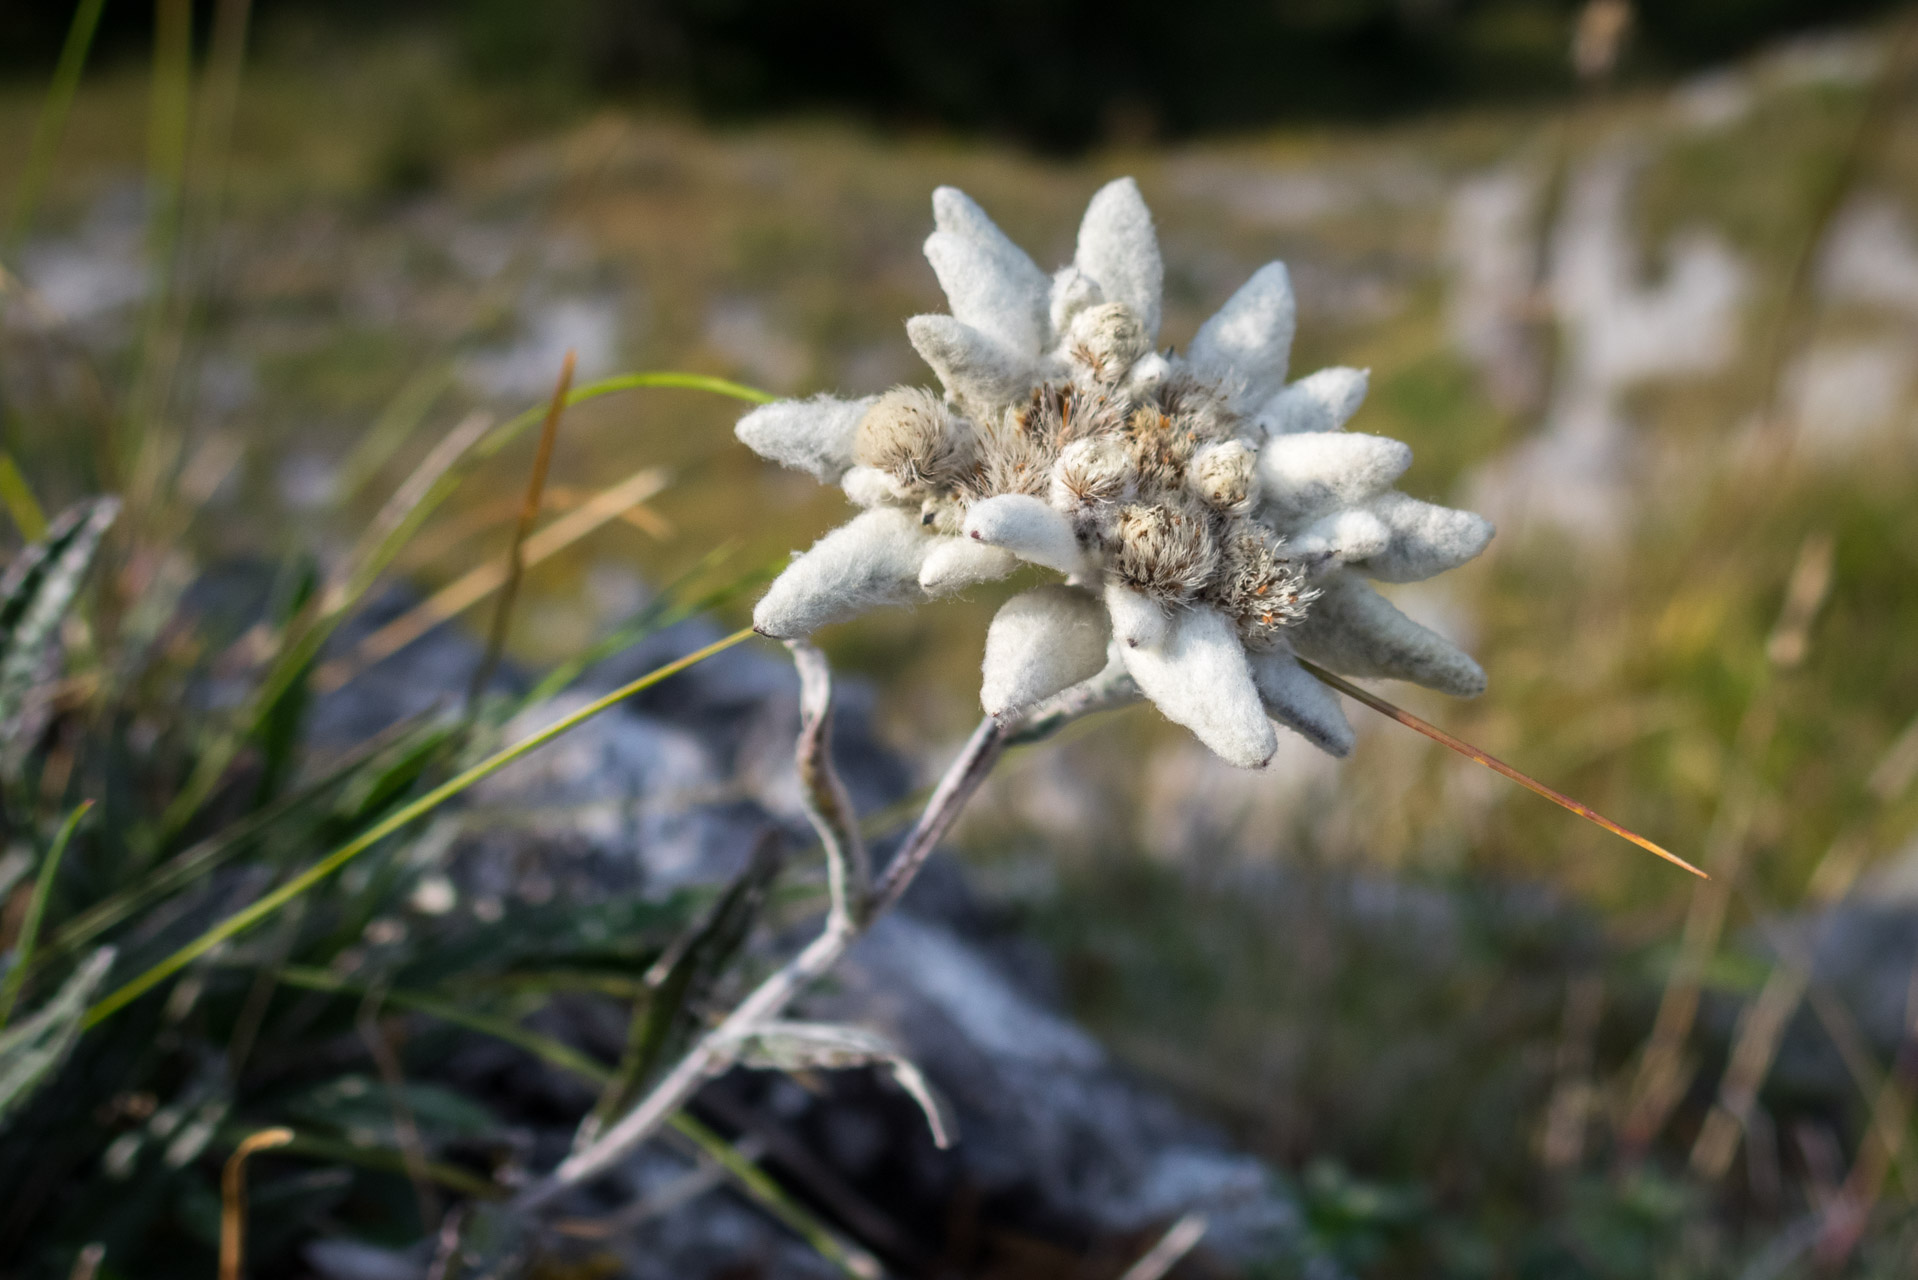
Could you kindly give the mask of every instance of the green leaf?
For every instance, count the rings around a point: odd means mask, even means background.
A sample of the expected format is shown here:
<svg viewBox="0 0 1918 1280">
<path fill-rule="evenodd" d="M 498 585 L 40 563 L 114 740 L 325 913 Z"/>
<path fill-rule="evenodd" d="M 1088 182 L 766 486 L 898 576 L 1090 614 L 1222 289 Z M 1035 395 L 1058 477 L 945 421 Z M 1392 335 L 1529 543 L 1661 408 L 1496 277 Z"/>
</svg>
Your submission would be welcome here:
<svg viewBox="0 0 1918 1280">
<path fill-rule="evenodd" d="M 100 948 L 84 961 L 49 1002 L 14 1028 L 0 1034 L 0 1123 L 28 1100 L 61 1067 L 79 1035 L 87 1003 L 111 967 L 115 953 L 113 948 Z"/>
<path fill-rule="evenodd" d="M 76 596 L 106 530 L 117 516 L 121 505 L 115 496 L 88 499 L 66 510 L 51 524 L 46 537 L 22 550 L 0 575 L 0 748 L 11 748 L 27 727 L 26 713 L 36 686 L 44 679 L 45 663 L 62 621 Z"/>
<path fill-rule="evenodd" d="M 0 1029 L 6 1025 L 20 993 L 33 958 L 40 928 L 54 881 L 64 854 L 80 822 L 92 807 L 92 801 L 86 801 L 75 808 L 60 828 L 43 861 L 5 978 L 0 981 Z"/>
</svg>

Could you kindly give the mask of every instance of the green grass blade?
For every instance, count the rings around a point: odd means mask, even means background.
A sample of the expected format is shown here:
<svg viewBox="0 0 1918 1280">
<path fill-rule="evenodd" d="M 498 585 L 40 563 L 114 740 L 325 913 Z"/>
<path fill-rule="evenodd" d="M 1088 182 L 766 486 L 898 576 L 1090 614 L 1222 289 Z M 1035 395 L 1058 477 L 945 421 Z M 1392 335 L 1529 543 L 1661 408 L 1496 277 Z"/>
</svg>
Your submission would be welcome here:
<svg viewBox="0 0 1918 1280">
<path fill-rule="evenodd" d="M 527 1029 L 511 1019 L 477 1012 L 427 993 L 386 987 L 380 993 L 385 1004 L 406 1009 L 484 1034 L 521 1048 L 555 1066 L 601 1086 L 612 1077 L 612 1070 L 568 1044 Z M 328 970 L 304 966 L 283 966 L 276 975 L 282 984 L 300 989 L 363 996 L 372 988 L 337 976 Z"/>
<path fill-rule="evenodd" d="M 86 1012 L 84 1028 L 91 1028 L 213 948 L 258 923 L 335 872 L 374 845 L 515 760 L 644 689 L 682 671 L 754 635 L 748 627 L 640 677 L 563 718 L 552 725 L 497 752 L 384 819 L 261 899 L 231 916 L 97 1002 Z"/>
<path fill-rule="evenodd" d="M 16 1026 L 0 1033 L 0 1124 L 57 1071 L 83 1030 L 82 1020 L 88 999 L 106 976 L 114 956 L 113 948 L 101 948 L 81 964 L 48 1002 Z"/>
<path fill-rule="evenodd" d="M 43 511 L 23 473 L 10 453 L 0 449 L 0 499 L 25 541 L 29 543 L 39 542 L 46 535 L 47 521 Z"/>
<path fill-rule="evenodd" d="M 213 793 L 243 740 L 256 730 L 258 719 L 317 654 L 335 630 L 433 512 L 455 490 L 474 465 L 494 455 L 545 416 L 546 406 L 532 408 L 493 429 L 468 448 L 463 448 L 402 503 L 389 502 L 392 518 L 376 522 L 377 536 L 356 557 L 341 586 L 329 589 L 313 622 L 288 634 L 282 649 L 231 730 L 218 737 L 204 755 L 160 822 L 163 841 L 178 833 Z M 619 374 L 573 389 L 564 402 L 569 407 L 610 394 L 642 388 L 675 388 L 707 391 L 754 403 L 767 403 L 775 397 L 756 389 L 716 377 L 671 371 Z M 414 483 L 410 480 L 396 500 Z"/>
<path fill-rule="evenodd" d="M 356 746 L 322 775 L 200 841 L 143 876 L 139 882 L 99 902 L 67 922 L 50 939 L 41 959 L 50 959 L 79 948 L 142 909 L 198 880 L 246 848 L 250 841 L 292 812 L 353 778 L 362 767 L 400 741 L 421 722 L 415 716 Z"/>
<path fill-rule="evenodd" d="M 92 807 L 94 801 L 88 800 L 76 806 L 60 828 L 43 861 L 4 981 L 0 983 L 0 1029 L 5 1027 L 23 987 L 28 970 L 33 958 L 40 928 L 54 881 L 64 854 L 80 823 Z"/>
<path fill-rule="evenodd" d="M 680 1113 L 670 1119 L 669 1125 L 721 1167 L 742 1190 L 848 1276 L 867 1280 L 882 1273 L 875 1260 L 862 1250 L 849 1246 L 783 1189 L 776 1180 L 738 1152 L 724 1138 L 688 1114 Z M 381 994 L 386 1004 L 406 1009 L 510 1043 L 559 1068 L 602 1087 L 612 1081 L 613 1070 L 563 1042 L 528 1029 L 507 1018 L 479 1013 L 426 993 L 386 987 Z M 285 966 L 278 971 L 278 980 L 289 987 L 364 997 L 370 987 L 341 978 L 327 970 L 301 966 Z"/>
<path fill-rule="evenodd" d="M 104 535 L 121 510 L 117 500 L 109 497 L 78 503 L 54 521 L 45 540 L 23 550 L 0 576 L 0 746 L 9 745 L 16 717 L 40 677 L 43 660 L 79 590 Z"/>
<path fill-rule="evenodd" d="M 53 170 L 53 164 L 106 0 L 81 0 L 75 10 L 52 79 L 37 118 L 28 157 L 6 231 L 4 249 L 9 257 L 29 231 L 38 205 Z"/>
<path fill-rule="evenodd" d="M 432 407 L 452 384 L 454 372 L 450 366 L 442 366 L 414 375 L 394 395 L 384 410 L 354 445 L 341 465 L 331 498 L 335 505 L 343 506 L 353 501 L 363 487 L 387 465 L 425 419 Z"/>
<path fill-rule="evenodd" d="M 520 710 L 543 701 L 565 689 L 586 670 L 659 632 L 688 618 L 720 608 L 773 578 L 783 565 L 770 565 L 725 582 L 698 595 L 688 594 L 692 585 L 731 555 L 735 547 L 722 546 L 707 554 L 693 567 L 615 629 L 577 655 L 554 667 L 542 677 L 520 703 Z"/>
</svg>

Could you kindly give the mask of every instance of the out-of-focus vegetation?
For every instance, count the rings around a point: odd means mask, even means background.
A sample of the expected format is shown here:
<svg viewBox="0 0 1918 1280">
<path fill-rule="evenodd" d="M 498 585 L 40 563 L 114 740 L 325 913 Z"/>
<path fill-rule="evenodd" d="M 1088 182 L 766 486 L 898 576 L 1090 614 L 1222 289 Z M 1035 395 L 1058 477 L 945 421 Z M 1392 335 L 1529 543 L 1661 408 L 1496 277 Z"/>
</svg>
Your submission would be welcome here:
<svg viewBox="0 0 1918 1280">
<path fill-rule="evenodd" d="M 1000 903 L 1054 946 L 1074 1006 L 1122 1052 L 1291 1172 L 1327 1251 L 1365 1276 L 1814 1275 L 1813 1222 L 1883 1157 L 1849 1275 L 1908 1275 L 1914 1216 L 1881 1115 L 1912 1087 L 1898 1061 L 1867 1062 L 1842 1106 L 1767 1093 L 1730 1165 L 1697 1154 L 1726 1063 L 1685 1014 L 1691 992 L 1724 1024 L 1777 974 L 1759 940 L 1791 913 L 1847 895 L 1902 902 L 1913 828 L 1918 552 L 1910 370 L 1918 223 L 1918 71 L 1903 23 L 1767 53 L 1677 86 L 1665 77 L 1836 9 L 1727 2 L 1644 6 L 1622 85 L 1608 95 L 1495 100 L 1561 88 L 1570 8 L 1508 4 L 1233 7 L 878 7 L 478 5 L 418 26 L 265 6 L 225 140 L 145 127 L 171 100 L 141 64 L 145 12 L 109 5 L 103 65 L 83 83 L 36 221 L 0 260 L 54 312 L 7 336 L 4 447 L 50 512 L 109 488 L 131 501 L 74 610 L 40 745 L 8 784 L 9 891 L 0 944 L 17 948 L 37 872 L 80 799 L 97 800 L 58 867 L 17 1027 L 110 939 L 125 978 L 472 759 L 497 720 L 424 724 L 343 762 L 289 760 L 310 670 L 298 642 L 378 509 L 466 411 L 534 401 L 568 345 L 596 366 L 698 368 L 786 392 L 922 381 L 899 320 L 942 305 L 918 251 L 933 185 L 964 186 L 1047 265 L 1065 258 L 1083 196 L 1106 175 L 1136 172 L 1162 224 L 1175 343 L 1264 259 L 1291 262 L 1303 312 L 1295 367 L 1370 366 L 1372 397 L 1352 426 L 1412 442 L 1411 492 L 1469 502 L 1520 476 L 1498 547 L 1449 594 L 1407 603 L 1471 638 L 1493 684 L 1476 705 L 1407 704 L 1708 866 L 1706 889 L 1395 731 L 1373 731 L 1343 767 L 1287 756 L 1270 775 L 1227 775 L 1149 715 L 1125 713 L 1013 762 L 967 842 Z M 206 1274 L 220 1158 L 241 1130 L 293 1120 L 320 1165 L 280 1166 L 253 1193 L 262 1257 L 323 1214 L 376 1238 L 418 1227 L 366 992 L 273 996 L 271 980 L 374 954 L 379 987 L 511 1018 L 542 997 L 525 971 L 631 983 L 699 904 L 631 909 L 604 927 L 531 913 L 451 936 L 405 915 L 416 847 L 396 840 L 286 916 L 80 1040 L 68 1067 L 6 1129 L 0 1239 L 47 1272 L 93 1238 L 152 1274 Z M 533 664 L 573 655 L 641 583 L 671 580 L 730 538 L 757 564 L 829 527 L 838 499 L 767 470 L 729 440 L 732 405 L 685 399 L 595 401 L 570 415 L 551 493 L 561 507 L 655 464 L 674 478 L 635 518 L 537 569 L 515 650 Z M 997 595 L 873 619 L 827 637 L 840 661 L 877 679 L 901 742 L 921 750 L 971 721 L 978 641 Z M 394 565 L 432 587 L 500 556 L 518 503 L 524 442 L 461 487 Z M 718 132 L 666 108 L 606 105 L 606 87 L 735 115 L 804 105 L 977 127 L 1046 145 L 1111 144 L 1056 164 L 961 133 L 774 121 Z M 1585 499 L 1555 486 L 1593 456 L 1510 469 L 1589 406 L 1598 382 L 1623 485 L 1596 528 L 1552 520 Z M 400 1092 L 455 1192 L 490 1167 L 497 1131 L 472 1101 L 413 1084 Z M 244 555 L 273 563 L 263 626 L 173 611 L 196 567 Z M 23 75 L 0 87 L 0 192 L 13 206 L 45 85 Z M 1171 146 L 1150 138 L 1298 114 L 1316 123 Z M 1701 235 L 1736 286 L 1686 304 Z M 173 898 L 165 869 L 212 849 L 228 870 Z M 238 662 L 240 719 L 187 700 Z M 1462 99 L 1474 104 L 1378 127 L 1326 120 Z M 177 905 L 87 932 L 88 913 L 120 899 Z M 187 812 L 177 797 L 219 751 L 237 766 Z M 370 1029 L 369 1056 L 319 1063 L 307 1051 Z M 1730 336 L 1685 364 L 1684 343 L 1720 323 Z M 1634 332 L 1656 331 L 1673 350 L 1615 354 Z M 8 52 L 58 45 L 52 24 Z M 1473 222 L 1474 191 L 1508 215 Z"/>
<path fill-rule="evenodd" d="M 1292 121 L 1368 118 L 1470 103 L 1548 99 L 1573 87 L 1567 51 L 1581 7 L 1577 0 L 1197 0 L 1170 8 L 1156 0 L 988 0 L 930 5 L 864 0 L 553 0 L 533 6 L 512 0 L 442 0 L 398 7 L 361 0 L 261 0 L 260 16 L 322 20 L 373 36 L 423 28 L 452 41 L 474 74 L 548 83 L 578 94 L 636 96 L 734 119 L 797 110 L 849 111 L 888 125 L 979 130 L 1049 150 Z M 1626 76 L 1665 77 L 1738 55 L 1760 41 L 1889 9 L 1893 0 L 1666 0 L 1640 7 Z M 45 65 L 59 45 L 66 19 L 58 6 L 34 6 L 13 17 L 14 35 L 0 57 L 16 65 Z M 143 49 L 152 24 L 150 6 L 109 5 L 103 39 L 110 52 Z M 218 0 L 199 0 L 209 16 Z"/>
</svg>

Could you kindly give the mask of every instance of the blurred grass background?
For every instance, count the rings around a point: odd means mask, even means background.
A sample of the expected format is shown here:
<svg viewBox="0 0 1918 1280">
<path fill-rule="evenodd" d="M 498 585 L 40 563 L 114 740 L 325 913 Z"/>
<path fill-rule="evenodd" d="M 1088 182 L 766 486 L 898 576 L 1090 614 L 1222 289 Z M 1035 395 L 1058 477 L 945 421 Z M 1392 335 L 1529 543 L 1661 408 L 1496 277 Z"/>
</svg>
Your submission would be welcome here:
<svg viewBox="0 0 1918 1280">
<path fill-rule="evenodd" d="M 1687 1173 L 1724 1061 L 1690 1037 L 1685 993 L 1748 1001 L 1770 970 L 1744 940 L 1841 884 L 1873 903 L 1918 899 L 1911 726 L 1917 710 L 1918 63 L 1908 15 L 1887 5 L 1714 0 L 1641 6 L 1616 67 L 1581 82 L 1568 55 L 1582 6 L 1539 2 L 939 6 L 567 3 L 560 5 L 259 5 L 220 186 L 218 231 L 178 267 L 194 298 L 165 412 L 200 504 L 178 533 L 202 560 L 342 555 L 387 495 L 463 411 L 538 402 L 568 347 L 587 378 L 633 367 L 698 369 L 786 394 L 924 381 L 900 322 L 944 305 L 919 251 L 934 185 L 964 187 L 1045 267 L 1066 259 L 1085 197 L 1111 175 L 1138 176 L 1166 247 L 1168 340 L 1180 345 L 1253 268 L 1282 257 L 1300 292 L 1298 372 L 1335 362 L 1371 368 L 1371 397 L 1352 427 L 1413 444 L 1412 494 L 1488 509 L 1503 531 L 1485 560 L 1401 599 L 1480 657 L 1492 688 L 1471 705 L 1395 691 L 1405 704 L 1714 871 L 1708 890 L 1353 707 L 1362 746 L 1338 766 L 1289 751 L 1265 775 L 1232 774 L 1146 711 L 1129 712 L 1011 762 L 963 836 L 995 903 L 1054 947 L 1075 1009 L 1129 1060 L 1226 1120 L 1243 1141 L 1291 1170 L 1347 1264 L 1372 1275 L 1734 1275 L 1791 1213 L 1750 1174 Z M 48 509 L 127 478 L 82 367 L 125 378 L 153 291 L 151 9 L 111 4 L 34 221 L 0 258 L 46 312 L 4 347 L 4 444 Z M 532 665 L 562 660 L 724 541 L 753 564 L 806 544 L 839 517 L 837 495 L 765 465 L 731 441 L 735 404 L 671 392 L 584 404 L 569 417 L 549 493 L 560 507 L 648 465 L 672 479 L 642 510 L 533 571 L 515 649 Z M 971 724 L 983 625 L 1016 582 L 965 602 L 872 617 L 824 637 L 837 662 L 876 681 L 893 741 L 930 763 Z M 398 564 L 429 590 L 504 552 L 533 446 L 527 438 L 479 471 Z M 16 9 L 0 89 L 0 198 L 14 208 L 67 13 Z M 1918 1186 L 1893 1185 L 1853 1266 L 1907 1275 Z M 1843 1108 L 1801 1117 L 1855 1152 L 1880 1099 L 1862 1092 Z M 1774 1145 L 1794 1206 L 1817 1201 L 1822 1175 L 1789 1132 Z M 1436 932 L 1379 925 L 1431 909 Z"/>
</svg>

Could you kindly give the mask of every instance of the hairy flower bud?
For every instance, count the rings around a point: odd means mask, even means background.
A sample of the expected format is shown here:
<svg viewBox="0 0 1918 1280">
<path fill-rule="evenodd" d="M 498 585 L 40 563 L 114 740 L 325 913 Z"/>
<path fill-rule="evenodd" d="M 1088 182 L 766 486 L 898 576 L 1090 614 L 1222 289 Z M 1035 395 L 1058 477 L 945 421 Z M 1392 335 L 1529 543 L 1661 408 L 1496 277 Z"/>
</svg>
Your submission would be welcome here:
<svg viewBox="0 0 1918 1280">
<path fill-rule="evenodd" d="M 1120 511 L 1115 531 L 1118 548 L 1116 570 L 1121 580 L 1140 592 L 1175 604 L 1191 600 L 1210 578 L 1217 562 L 1217 548 L 1205 516 L 1196 510 L 1170 504 L 1132 504 Z"/>
<path fill-rule="evenodd" d="M 1086 307 L 1072 318 L 1067 349 L 1074 360 L 1086 367 L 1095 381 L 1104 384 L 1118 383 L 1136 361 L 1150 350 L 1151 341 L 1142 322 L 1129 308 L 1118 302 Z"/>
<path fill-rule="evenodd" d="M 1258 499 L 1257 455 L 1247 443 L 1235 439 L 1203 447 L 1195 455 L 1187 470 L 1188 486 L 1208 505 L 1223 512 L 1238 515 L 1247 514 Z"/>
<path fill-rule="evenodd" d="M 1127 496 L 1133 480 L 1131 464 L 1123 444 L 1113 436 L 1103 435 L 1074 441 L 1063 449 L 1053 470 L 1049 497 L 1053 507 L 1072 514 L 1081 514 L 1119 502 Z"/>
<path fill-rule="evenodd" d="M 898 387 L 878 398 L 861 418 L 854 444 L 854 459 L 858 464 L 880 470 L 908 489 L 936 488 L 956 484 L 974 465 L 974 440 L 969 425 L 954 417 L 940 398 L 925 389 Z"/>
</svg>

